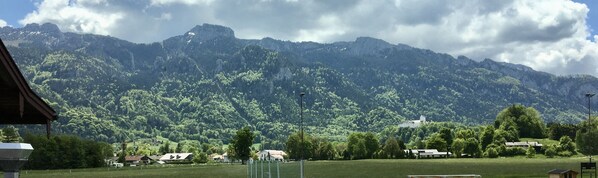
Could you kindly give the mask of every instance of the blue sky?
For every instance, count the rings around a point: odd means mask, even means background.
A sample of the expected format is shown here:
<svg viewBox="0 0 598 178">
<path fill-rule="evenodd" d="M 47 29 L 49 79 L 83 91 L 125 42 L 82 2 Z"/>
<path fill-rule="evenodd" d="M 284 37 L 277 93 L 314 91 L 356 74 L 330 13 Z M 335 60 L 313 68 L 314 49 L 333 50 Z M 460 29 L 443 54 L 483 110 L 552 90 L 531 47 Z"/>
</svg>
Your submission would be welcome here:
<svg viewBox="0 0 598 178">
<path fill-rule="evenodd" d="M 55 23 L 62 31 L 108 35 L 138 43 L 158 42 L 172 36 L 184 34 L 196 25 L 208 23 L 231 27 L 238 38 L 255 39 L 270 37 L 277 39 L 295 41 L 312 41 L 326 43 L 341 41 L 352 41 L 361 36 L 368 36 L 385 40 L 393 44 L 400 43 L 445 53 L 455 56 L 463 55 L 478 61 L 488 58 L 498 61 L 528 65 L 536 70 L 549 72 L 557 75 L 584 74 L 598 75 L 598 2 L 594 0 L 538 0 L 453 0 L 449 1 L 427 0 L 259 0 L 60 0 L 0 0 L 0 26 L 6 25 L 18 28 L 28 23 Z"/>
<path fill-rule="evenodd" d="M 594 0 L 576 0 L 576 2 L 578 2 L 586 4 L 590 10 L 587 17 L 588 17 L 586 21 L 587 22 L 589 27 L 591 30 L 592 36 L 594 35 L 598 35 L 598 1 Z"/>
<path fill-rule="evenodd" d="M 1 7 L 0 5 L 0 19 L 6 21 L 8 25 L 15 27 L 21 27 L 22 25 L 18 23 L 18 21 L 24 18 L 28 13 L 32 12 L 37 9 L 36 8 L 33 1 L 29 0 L 0 0 L 2 5 Z"/>
</svg>

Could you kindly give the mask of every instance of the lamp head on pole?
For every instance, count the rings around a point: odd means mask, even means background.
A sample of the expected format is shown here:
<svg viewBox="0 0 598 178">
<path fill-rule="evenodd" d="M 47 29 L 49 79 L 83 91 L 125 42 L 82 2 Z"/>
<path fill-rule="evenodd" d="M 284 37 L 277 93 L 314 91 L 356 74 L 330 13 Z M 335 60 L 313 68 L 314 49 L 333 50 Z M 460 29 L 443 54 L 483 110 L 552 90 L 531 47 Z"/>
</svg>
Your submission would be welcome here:
<svg viewBox="0 0 598 178">
<path fill-rule="evenodd" d="M 596 93 L 586 93 L 585 96 L 589 98 L 593 97 L 595 94 Z"/>
<path fill-rule="evenodd" d="M 303 92 L 304 91 L 300 92 L 300 96 L 304 96 L 306 94 Z"/>
</svg>

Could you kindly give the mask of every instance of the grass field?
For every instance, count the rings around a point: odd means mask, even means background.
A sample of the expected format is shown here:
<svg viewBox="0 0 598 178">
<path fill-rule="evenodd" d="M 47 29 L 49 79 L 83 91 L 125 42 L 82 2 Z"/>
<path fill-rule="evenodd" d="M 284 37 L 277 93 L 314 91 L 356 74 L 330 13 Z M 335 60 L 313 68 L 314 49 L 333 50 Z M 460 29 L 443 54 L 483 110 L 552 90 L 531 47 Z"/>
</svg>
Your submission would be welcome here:
<svg viewBox="0 0 598 178">
<path fill-rule="evenodd" d="M 323 178 L 336 177 L 406 177 L 406 175 L 419 174 L 478 174 L 484 177 L 547 177 L 547 172 L 554 168 L 579 170 L 579 163 L 588 159 L 579 158 L 555 158 L 551 159 L 539 158 L 534 159 L 516 158 L 481 159 L 442 159 L 398 160 L 366 160 L 344 161 L 314 161 L 306 162 L 305 173 L 307 177 Z M 223 164 L 216 165 L 179 165 L 139 167 L 119 168 L 76 169 L 70 170 L 49 170 L 21 171 L 21 178 L 81 177 L 97 178 L 102 177 L 141 177 L 145 178 L 156 177 L 247 177 L 247 166 L 238 164 L 233 165 Z M 298 163 L 294 162 L 281 164 L 281 177 L 299 177 Z"/>
</svg>

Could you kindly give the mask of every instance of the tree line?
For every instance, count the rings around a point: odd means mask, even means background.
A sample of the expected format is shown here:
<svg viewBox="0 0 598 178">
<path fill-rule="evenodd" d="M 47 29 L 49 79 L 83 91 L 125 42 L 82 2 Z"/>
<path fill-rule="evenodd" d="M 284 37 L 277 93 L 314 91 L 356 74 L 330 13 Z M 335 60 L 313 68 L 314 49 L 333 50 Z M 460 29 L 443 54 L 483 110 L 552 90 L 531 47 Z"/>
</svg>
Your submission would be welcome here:
<svg viewBox="0 0 598 178">
<path fill-rule="evenodd" d="M 577 125 L 554 123 L 544 124 L 538 111 L 531 107 L 526 107 L 520 104 L 515 104 L 502 110 L 497 116 L 493 124 L 474 127 L 466 127 L 458 125 L 435 123 L 432 127 L 415 132 L 405 129 L 385 130 L 378 134 L 370 132 L 354 132 L 349 134 L 345 142 L 331 142 L 327 139 L 304 133 L 302 142 L 300 133 L 296 132 L 290 135 L 284 145 L 284 151 L 288 153 L 288 158 L 297 160 L 301 158 L 312 160 L 325 160 L 382 159 L 401 159 L 414 158 L 418 155 L 410 149 L 436 149 L 441 152 L 452 152 L 452 157 L 471 157 L 476 158 L 483 157 L 492 158 L 514 156 L 534 157 L 538 154 L 544 154 L 550 158 L 557 156 L 568 157 L 580 153 L 588 155 L 598 153 L 598 143 L 594 141 L 598 138 L 598 118 L 594 117 Z M 247 142 L 251 133 L 249 126 L 239 130 L 229 146 L 228 153 L 237 154 L 237 159 L 251 159 L 251 142 Z M 557 144 L 546 144 L 540 148 L 530 146 L 526 148 L 518 147 L 506 147 L 505 142 L 518 142 L 521 138 L 532 139 L 542 139 L 547 138 L 558 141 Z M 411 139 L 406 145 L 404 132 L 407 132 Z M 243 144 L 240 147 L 248 149 L 240 150 L 238 144 Z M 243 151 L 242 157 L 239 151 Z M 244 143 L 239 141 L 245 139 Z"/>
<path fill-rule="evenodd" d="M 533 158 L 536 154 L 544 154 L 548 157 L 561 156 L 571 156 L 579 153 L 586 154 L 596 154 L 598 150 L 598 145 L 595 141 L 598 137 L 598 118 L 594 117 L 577 125 L 556 123 L 544 124 L 539 113 L 534 108 L 516 104 L 503 109 L 497 116 L 495 122 L 491 125 L 472 127 L 443 123 L 433 123 L 426 129 L 386 129 L 380 133 L 366 132 L 354 132 L 347 135 L 345 141 L 330 141 L 326 138 L 304 133 L 302 143 L 300 133 L 291 133 L 283 145 L 289 159 L 329 160 L 378 159 L 398 159 L 415 158 L 416 154 L 409 149 L 436 149 L 441 152 L 450 151 L 454 157 L 482 157 L 495 158 L 501 156 L 511 156 L 522 155 Z M 16 142 L 23 141 L 31 144 L 37 150 L 32 153 L 25 168 L 34 169 L 60 169 L 98 167 L 105 166 L 105 159 L 113 156 L 114 152 L 113 147 L 108 143 L 85 140 L 75 136 L 59 135 L 48 138 L 43 135 L 27 134 L 22 138 L 18 135 L 18 131 L 13 127 L 2 128 L 2 142 Z M 205 163 L 209 160 L 208 156 L 212 153 L 227 153 L 229 158 L 239 160 L 243 163 L 250 158 L 257 159 L 256 148 L 252 147 L 257 134 L 248 127 L 244 127 L 236 131 L 227 148 L 223 150 L 222 146 L 205 143 L 179 143 L 173 148 L 168 141 L 154 151 L 141 144 L 133 148 L 125 145 L 118 153 L 122 160 L 125 155 L 162 154 L 169 152 L 192 152 L 196 155 L 192 161 L 196 163 Z M 547 138 L 559 141 L 556 145 L 545 145 L 541 149 L 527 148 L 514 148 L 506 147 L 504 143 L 509 142 L 520 141 L 520 138 Z M 408 141 L 403 141 L 408 137 Z"/>
<path fill-rule="evenodd" d="M 544 154 L 548 157 L 561 156 L 567 157 L 579 153 L 586 154 L 595 154 L 598 150 L 598 144 L 591 139 L 598 139 L 598 118 L 592 118 L 577 125 L 556 123 L 544 124 L 538 111 L 531 107 L 515 104 L 504 109 L 498 114 L 493 125 L 489 125 L 474 127 L 456 127 L 449 125 L 444 125 L 436 128 L 421 140 L 417 137 L 422 131 L 415 133 L 409 132 L 412 138 L 416 138 L 405 145 L 404 138 L 400 132 L 405 130 L 397 129 L 395 133 L 391 131 L 384 131 L 379 134 L 375 134 L 371 132 L 355 132 L 348 135 L 346 142 L 330 142 L 324 138 L 320 138 L 305 134 L 303 143 L 300 142 L 300 134 L 296 133 L 289 136 L 285 144 L 285 149 L 291 159 L 298 159 L 303 148 L 303 157 L 307 159 L 318 160 L 345 159 L 367 159 L 378 158 L 383 159 L 412 158 L 416 155 L 408 149 L 436 149 L 441 152 L 452 152 L 453 157 L 482 157 L 495 158 L 501 156 L 515 156 L 519 155 L 533 157 L 537 154 Z M 546 138 L 557 140 L 558 144 L 546 145 L 539 149 L 532 147 L 525 148 L 517 147 L 507 147 L 504 142 L 518 142 L 522 138 L 542 139 Z"/>
<path fill-rule="evenodd" d="M 56 135 L 49 138 L 45 135 L 26 134 L 23 140 L 26 143 L 30 143 L 34 149 L 34 150 L 29 157 L 29 161 L 24 166 L 25 169 L 60 169 L 83 168 L 90 168 L 106 166 L 106 159 L 109 159 L 113 157 L 113 149 L 110 144 L 103 142 L 98 142 L 89 140 L 85 140 L 73 135 Z"/>
</svg>

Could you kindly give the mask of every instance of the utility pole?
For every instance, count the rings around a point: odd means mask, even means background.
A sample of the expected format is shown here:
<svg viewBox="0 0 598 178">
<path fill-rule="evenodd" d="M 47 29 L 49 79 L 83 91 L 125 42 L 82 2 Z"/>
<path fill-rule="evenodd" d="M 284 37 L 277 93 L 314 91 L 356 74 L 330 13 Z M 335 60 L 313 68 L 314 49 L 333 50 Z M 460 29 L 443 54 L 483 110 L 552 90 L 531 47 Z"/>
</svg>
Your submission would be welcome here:
<svg viewBox="0 0 598 178">
<path fill-rule="evenodd" d="M 301 149 L 300 155 L 301 153 L 300 160 L 300 178 L 304 178 L 304 139 L 303 120 L 303 96 L 306 94 L 302 91 L 300 94 L 300 134 L 301 138 L 300 151 Z"/>
<path fill-rule="evenodd" d="M 591 97 L 592 97 L 596 94 L 592 93 L 586 93 L 585 95 L 588 99 L 588 121 L 591 117 Z"/>
</svg>

